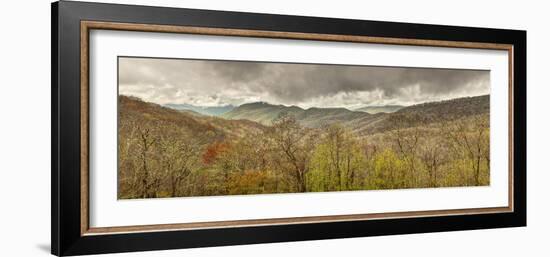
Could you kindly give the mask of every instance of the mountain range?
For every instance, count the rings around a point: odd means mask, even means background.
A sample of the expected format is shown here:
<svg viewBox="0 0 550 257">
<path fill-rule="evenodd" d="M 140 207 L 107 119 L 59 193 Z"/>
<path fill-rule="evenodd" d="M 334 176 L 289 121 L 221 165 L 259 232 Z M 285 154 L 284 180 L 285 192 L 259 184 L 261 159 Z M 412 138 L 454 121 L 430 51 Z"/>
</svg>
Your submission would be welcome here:
<svg viewBox="0 0 550 257">
<path fill-rule="evenodd" d="M 236 107 L 232 105 L 218 106 L 199 106 L 188 104 L 167 104 L 163 106 L 173 109 L 178 110 L 185 110 L 195 112 L 199 114 L 210 116 L 219 116 L 232 110 Z"/>
<path fill-rule="evenodd" d="M 353 110 L 355 111 L 359 111 L 366 112 L 371 114 L 382 113 L 392 113 L 397 111 L 405 107 L 406 106 L 398 105 L 384 105 L 380 106 L 368 106 L 355 109 Z"/>
<path fill-rule="evenodd" d="M 456 119 L 461 117 L 489 112 L 489 95 L 468 97 L 436 102 L 432 102 L 414 105 L 406 107 L 400 106 L 390 106 L 384 109 L 392 113 L 378 112 L 373 114 L 363 111 L 353 111 L 343 108 L 313 108 L 305 109 L 295 106 L 274 105 L 263 102 L 244 104 L 235 108 L 219 116 L 227 119 L 238 120 L 248 120 L 257 122 L 267 126 L 271 125 L 273 120 L 277 118 L 280 114 L 285 113 L 293 116 L 299 121 L 302 126 L 313 128 L 317 128 L 327 124 L 338 123 L 361 133 L 369 133 L 388 129 L 391 125 L 391 117 L 398 115 L 413 116 L 416 121 L 412 122 L 440 121 Z"/>
<path fill-rule="evenodd" d="M 458 119 L 464 117 L 479 114 L 489 113 L 490 99 L 489 95 L 482 96 L 467 97 L 435 102 L 431 102 L 404 107 L 400 106 L 389 106 L 385 111 L 394 111 L 391 113 L 379 112 L 372 114 L 368 112 L 355 110 L 354 111 L 343 108 L 310 108 L 306 109 L 294 106 L 275 105 L 263 102 L 249 103 L 238 106 L 204 107 L 189 105 L 177 105 L 173 104 L 162 106 L 145 102 L 133 97 L 121 96 L 121 100 L 126 106 L 126 113 L 141 116 L 145 118 L 151 117 L 168 119 L 184 126 L 190 126 L 201 131 L 206 128 L 213 129 L 222 134 L 231 135 L 237 135 L 252 130 L 262 130 L 271 125 L 278 116 L 284 113 L 294 116 L 302 126 L 310 128 L 319 128 L 327 124 L 337 123 L 347 127 L 359 135 L 365 135 L 390 130 L 392 126 L 392 118 L 399 116 L 409 117 L 411 127 L 421 123 L 427 123 Z"/>
<path fill-rule="evenodd" d="M 239 120 L 244 119 L 254 121 L 268 126 L 280 115 L 284 113 L 294 116 L 304 127 L 319 127 L 325 124 L 328 124 L 336 122 L 346 122 L 350 120 L 363 118 L 371 116 L 371 115 L 365 112 L 359 112 L 353 111 L 343 108 L 313 108 L 305 109 L 295 106 L 274 105 L 263 102 L 244 104 L 220 116 L 227 119 Z"/>
<path fill-rule="evenodd" d="M 189 111 L 204 115 L 211 116 L 220 116 L 225 114 L 231 111 L 237 107 L 232 105 L 216 106 L 200 106 L 188 104 L 176 104 L 170 103 L 163 106 L 176 110 L 185 111 Z M 384 113 L 392 113 L 397 111 L 405 107 L 401 105 L 381 105 L 379 106 L 366 106 L 354 109 L 352 111 L 366 112 L 371 114 Z M 242 105 L 243 107 L 247 105 L 252 105 L 249 107 L 266 107 L 263 105 L 272 105 L 264 102 L 256 102 Z M 342 110 L 345 108 L 316 108 L 319 109 L 324 109 L 326 110 L 331 109 L 334 111 Z M 280 105 L 281 108 L 285 106 Z M 295 106 L 290 106 L 293 107 L 300 108 Z"/>
</svg>

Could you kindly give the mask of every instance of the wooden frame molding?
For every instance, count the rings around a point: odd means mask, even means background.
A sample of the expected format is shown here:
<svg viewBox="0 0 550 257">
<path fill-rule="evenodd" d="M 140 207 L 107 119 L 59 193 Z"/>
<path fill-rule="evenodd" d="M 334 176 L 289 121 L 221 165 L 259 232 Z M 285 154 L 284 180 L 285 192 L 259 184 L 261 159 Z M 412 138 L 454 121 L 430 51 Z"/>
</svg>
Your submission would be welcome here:
<svg viewBox="0 0 550 257">
<path fill-rule="evenodd" d="M 131 233 L 159 231 L 186 230 L 213 228 L 220 228 L 316 223 L 342 221 L 351 221 L 402 218 L 498 213 L 513 212 L 514 208 L 514 122 L 513 118 L 514 108 L 514 73 L 514 46 L 509 44 L 413 39 L 325 34 L 319 34 L 275 31 L 234 29 L 144 24 L 89 21 L 83 19 L 80 23 L 80 143 L 80 204 L 81 208 L 80 217 L 80 228 L 81 236 L 90 236 L 104 234 Z M 90 227 L 89 222 L 89 127 L 89 34 L 91 30 L 112 30 L 190 34 L 291 39 L 365 43 L 443 47 L 504 50 L 508 52 L 509 60 L 509 150 L 509 169 L 508 206 L 502 207 L 419 211 L 325 216 L 246 220 L 201 222 L 170 224 L 113 227 Z"/>
</svg>

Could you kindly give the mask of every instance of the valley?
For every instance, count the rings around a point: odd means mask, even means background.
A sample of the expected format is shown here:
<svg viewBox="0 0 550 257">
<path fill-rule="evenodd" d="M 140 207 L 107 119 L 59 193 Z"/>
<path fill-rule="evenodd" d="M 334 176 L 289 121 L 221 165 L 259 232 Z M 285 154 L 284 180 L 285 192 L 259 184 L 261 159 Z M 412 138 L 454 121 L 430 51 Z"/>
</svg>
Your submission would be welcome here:
<svg viewBox="0 0 550 257">
<path fill-rule="evenodd" d="M 119 199 L 142 198 L 300 192 L 391 189 L 461 186 L 480 186 L 489 184 L 489 94 L 407 106 L 380 106 L 369 110 L 350 110 L 343 108 L 314 108 L 304 109 L 297 106 L 275 105 L 263 102 L 248 103 L 237 106 L 206 107 L 171 104 L 164 106 L 146 102 L 134 97 L 121 95 L 119 99 Z"/>
</svg>

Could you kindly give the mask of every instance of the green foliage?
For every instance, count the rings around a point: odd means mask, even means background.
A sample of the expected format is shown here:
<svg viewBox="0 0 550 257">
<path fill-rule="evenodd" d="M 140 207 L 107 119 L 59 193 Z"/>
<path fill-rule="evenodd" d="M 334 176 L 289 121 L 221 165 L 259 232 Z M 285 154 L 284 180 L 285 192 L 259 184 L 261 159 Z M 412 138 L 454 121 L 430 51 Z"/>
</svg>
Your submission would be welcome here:
<svg viewBox="0 0 550 257">
<path fill-rule="evenodd" d="M 395 152 L 389 149 L 384 149 L 384 150 L 376 154 L 373 159 L 373 167 L 372 171 L 367 178 L 366 184 L 368 189 L 386 189 L 405 188 L 406 175 L 405 172 L 405 164 L 403 160 L 399 158 Z"/>
<path fill-rule="evenodd" d="M 323 136 L 320 143 L 316 146 L 313 157 L 310 163 L 311 171 L 308 177 L 308 183 L 310 191 L 336 191 L 360 189 L 362 184 L 359 178 L 364 171 L 367 165 L 365 156 L 361 151 L 358 139 L 349 131 L 339 125 L 334 124 L 325 128 L 323 132 Z"/>
</svg>

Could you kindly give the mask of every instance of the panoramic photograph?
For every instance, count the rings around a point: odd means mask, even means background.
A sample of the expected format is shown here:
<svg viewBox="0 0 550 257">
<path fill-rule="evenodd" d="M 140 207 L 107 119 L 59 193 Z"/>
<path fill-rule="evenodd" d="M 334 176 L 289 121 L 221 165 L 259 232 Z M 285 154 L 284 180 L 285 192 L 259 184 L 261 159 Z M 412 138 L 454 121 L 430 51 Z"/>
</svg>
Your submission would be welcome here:
<svg viewBox="0 0 550 257">
<path fill-rule="evenodd" d="M 276 63 L 268 62 L 128 57 L 118 57 L 118 199 L 130 199 L 346 191 L 363 190 L 400 190 L 418 188 L 490 186 L 490 71 L 480 70 L 369 66 L 329 64 Z"/>
</svg>

